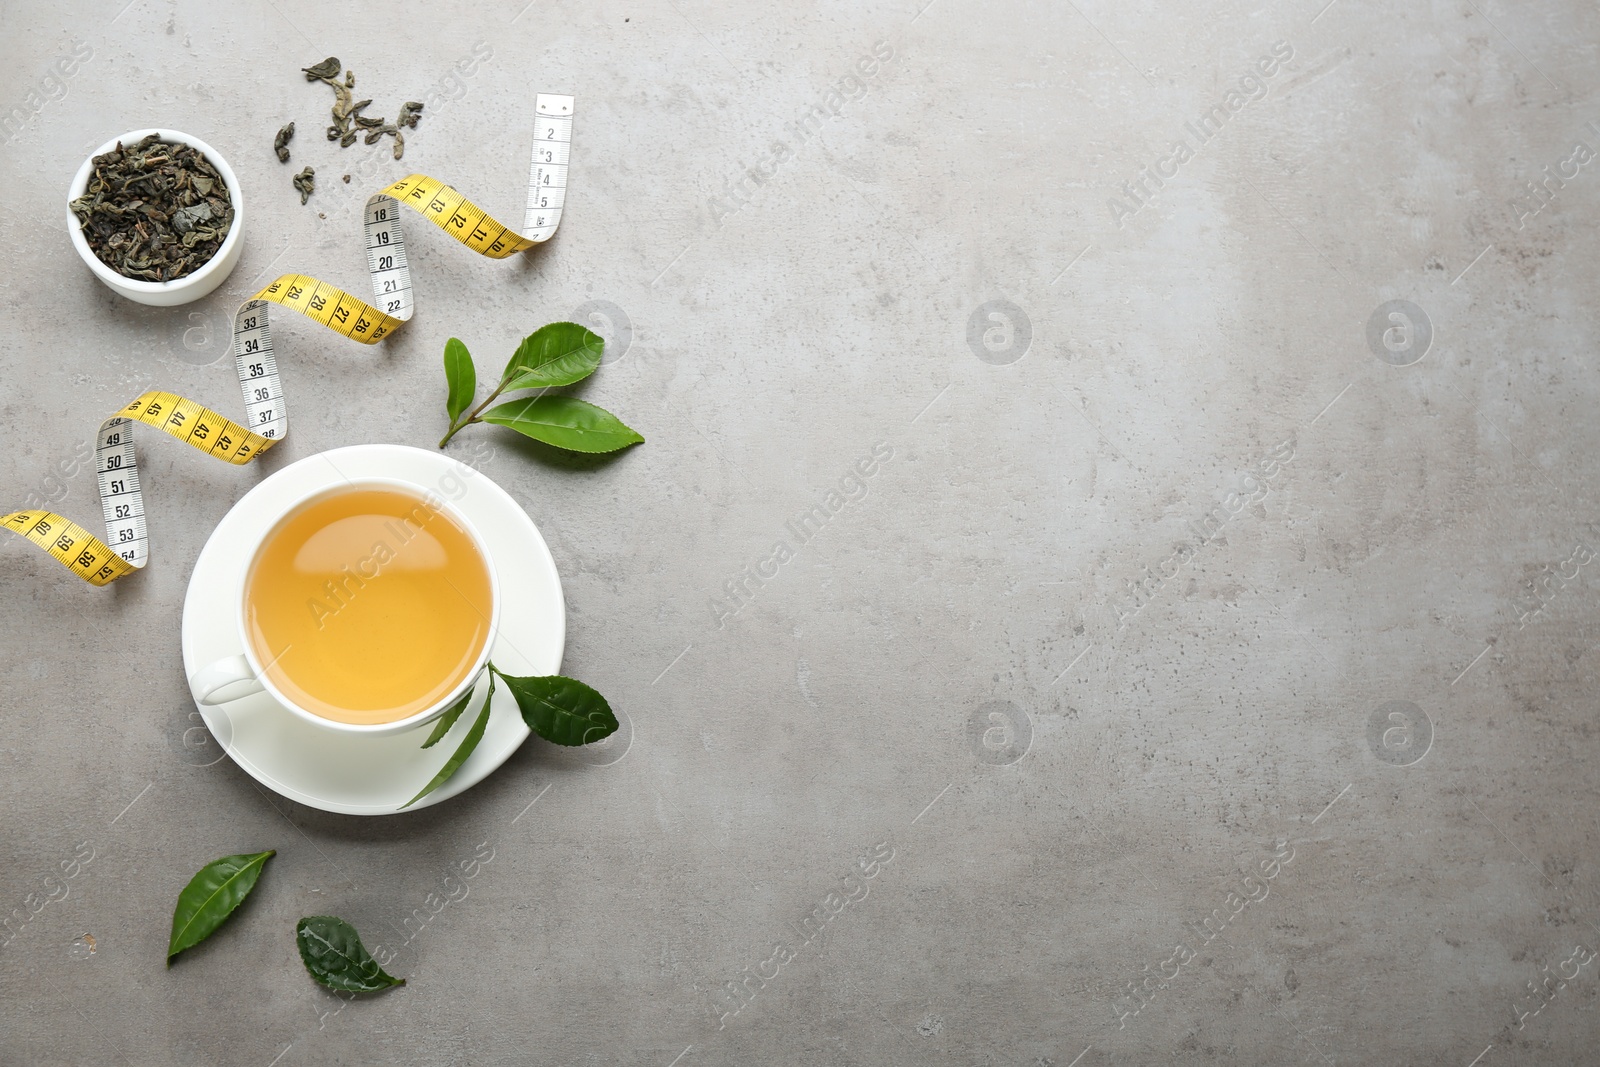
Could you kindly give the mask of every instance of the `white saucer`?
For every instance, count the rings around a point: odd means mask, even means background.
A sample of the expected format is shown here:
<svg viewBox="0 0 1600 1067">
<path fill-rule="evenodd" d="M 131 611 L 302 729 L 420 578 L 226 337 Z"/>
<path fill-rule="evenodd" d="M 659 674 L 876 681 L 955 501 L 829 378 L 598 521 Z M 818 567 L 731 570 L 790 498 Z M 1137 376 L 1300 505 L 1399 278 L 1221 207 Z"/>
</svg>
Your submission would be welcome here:
<svg viewBox="0 0 1600 1067">
<path fill-rule="evenodd" d="M 261 530 L 304 493 L 360 477 L 394 477 L 434 487 L 472 522 L 484 538 L 499 575 L 502 620 L 491 657 L 496 666 L 512 676 L 558 674 L 564 649 L 565 617 L 563 593 L 555 564 L 536 526 L 516 502 L 486 476 L 437 452 L 397 445 L 359 445 L 325 452 L 293 463 L 264 480 L 241 499 L 220 522 L 197 559 L 185 599 L 181 648 L 187 678 L 215 660 L 242 653 L 236 614 L 247 562 L 244 551 L 249 532 Z M 435 747 L 421 750 L 432 724 L 400 735 L 368 738 L 341 734 L 306 722 L 263 692 L 199 710 L 212 734 L 229 757 L 263 785 L 294 801 L 332 812 L 359 815 L 393 814 L 425 785 L 451 755 L 476 716 L 476 702 Z M 448 781 L 407 811 L 435 804 L 468 789 L 498 768 L 530 734 L 509 691 L 498 686 L 487 731 L 475 751 Z"/>
</svg>

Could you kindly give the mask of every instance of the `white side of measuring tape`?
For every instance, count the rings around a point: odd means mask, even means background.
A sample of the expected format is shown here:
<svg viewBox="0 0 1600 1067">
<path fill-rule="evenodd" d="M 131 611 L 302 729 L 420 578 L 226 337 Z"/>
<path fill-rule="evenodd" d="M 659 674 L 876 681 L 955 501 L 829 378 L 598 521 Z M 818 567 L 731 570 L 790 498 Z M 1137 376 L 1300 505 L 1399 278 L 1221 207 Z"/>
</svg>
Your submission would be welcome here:
<svg viewBox="0 0 1600 1067">
<path fill-rule="evenodd" d="M 120 415 L 105 420 L 99 430 L 94 459 L 109 547 L 134 568 L 142 568 L 149 560 L 149 541 L 133 431 L 136 420 Z M 539 244 L 553 237 L 559 225 L 567 191 L 575 100 L 573 96 L 539 93 L 535 100 L 536 124 L 524 221 L 520 236 L 525 241 Z M 233 333 L 233 350 L 246 416 L 243 427 L 263 438 L 279 441 L 288 434 L 287 402 L 276 362 L 268 317 L 271 301 L 256 296 L 237 308 Z M 375 309 L 403 324 L 414 312 L 413 288 L 397 200 L 380 192 L 368 199 L 363 226 L 364 244 Z M 320 291 L 340 292 L 308 278 L 316 287 L 302 311 L 347 336 L 357 324 L 339 316 L 342 307 L 324 308 Z M 473 242 L 456 235 L 472 248 Z"/>
</svg>

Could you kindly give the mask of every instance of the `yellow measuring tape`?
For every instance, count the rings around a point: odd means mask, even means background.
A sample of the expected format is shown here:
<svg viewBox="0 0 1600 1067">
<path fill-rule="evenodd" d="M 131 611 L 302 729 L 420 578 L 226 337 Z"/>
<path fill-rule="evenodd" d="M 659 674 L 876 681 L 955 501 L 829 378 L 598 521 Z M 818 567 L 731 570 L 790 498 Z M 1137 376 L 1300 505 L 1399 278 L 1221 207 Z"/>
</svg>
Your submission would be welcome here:
<svg viewBox="0 0 1600 1067">
<path fill-rule="evenodd" d="M 366 206 L 364 228 L 369 277 L 377 306 L 301 273 L 281 276 L 238 307 L 235 318 L 232 348 L 247 415 L 243 426 L 175 393 L 148 391 L 101 424 L 94 456 L 108 544 L 72 520 L 46 510 L 21 510 L 0 517 L 0 524 L 29 540 L 92 585 L 103 586 L 146 565 L 150 554 L 133 432 L 135 421 L 150 425 L 214 457 L 242 465 L 288 435 L 288 418 L 267 318 L 270 303 L 286 307 L 356 341 L 374 345 L 412 318 L 412 286 L 398 204 L 414 209 L 475 252 L 493 259 L 504 259 L 551 238 L 557 230 L 564 202 L 570 160 L 574 97 L 540 93 L 535 100 L 536 129 L 525 219 L 520 232 L 498 222 L 447 184 L 423 175 L 412 175 L 371 196 Z"/>
</svg>

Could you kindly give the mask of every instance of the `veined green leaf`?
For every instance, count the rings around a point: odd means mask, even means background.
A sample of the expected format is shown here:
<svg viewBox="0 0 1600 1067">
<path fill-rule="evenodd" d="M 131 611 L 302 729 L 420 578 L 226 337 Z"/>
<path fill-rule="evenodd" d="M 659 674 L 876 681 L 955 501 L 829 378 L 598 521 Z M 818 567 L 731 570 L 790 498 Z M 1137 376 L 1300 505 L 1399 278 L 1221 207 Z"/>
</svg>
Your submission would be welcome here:
<svg viewBox="0 0 1600 1067">
<path fill-rule="evenodd" d="M 180 893 L 174 910 L 167 961 L 169 966 L 175 956 L 203 940 L 216 930 L 249 894 L 254 887 L 267 860 L 275 854 L 275 849 L 259 853 L 227 856 L 213 861 L 201 869 Z"/>
<path fill-rule="evenodd" d="M 483 421 L 507 426 L 529 437 L 565 450 L 587 453 L 605 453 L 643 442 L 644 438 L 604 409 L 572 397 L 553 395 L 511 401 L 490 409 L 481 415 Z"/>
<path fill-rule="evenodd" d="M 444 347 L 444 364 L 448 387 L 447 410 L 452 425 L 472 403 L 476 392 L 476 376 L 474 363 L 465 345 L 456 338 L 449 338 Z"/>
<path fill-rule="evenodd" d="M 387 974 L 365 948 L 356 930 L 346 922 L 333 916 L 314 916 L 301 919 L 296 927 L 297 943 L 303 963 L 313 978 L 325 987 L 344 992 L 375 992 L 394 986 L 405 984 L 405 980 Z"/>
<path fill-rule="evenodd" d="M 494 687 L 494 677 L 491 672 L 489 690 L 481 711 L 458 748 L 442 768 L 422 790 L 402 807 L 402 809 L 410 806 L 427 795 L 451 777 L 478 745 L 486 730 L 491 710 Z"/>
<path fill-rule="evenodd" d="M 531 730 L 546 740 L 565 746 L 577 746 L 601 741 L 618 729 L 618 721 L 603 696 L 582 682 L 562 676 L 541 676 L 515 677 L 499 674 L 515 698 L 525 722 Z"/>
<path fill-rule="evenodd" d="M 529 388 L 570 385 L 589 376 L 598 367 L 605 343 L 601 337 L 580 324 L 569 322 L 559 322 L 543 326 L 523 340 L 510 360 L 502 377 L 503 389 L 507 391 Z"/>
<path fill-rule="evenodd" d="M 469 703 L 476 690 L 475 686 L 468 689 L 437 721 L 434 729 L 421 747 L 425 749 L 432 747 L 448 733 Z M 490 684 L 492 693 L 493 679 L 491 675 Z"/>
</svg>

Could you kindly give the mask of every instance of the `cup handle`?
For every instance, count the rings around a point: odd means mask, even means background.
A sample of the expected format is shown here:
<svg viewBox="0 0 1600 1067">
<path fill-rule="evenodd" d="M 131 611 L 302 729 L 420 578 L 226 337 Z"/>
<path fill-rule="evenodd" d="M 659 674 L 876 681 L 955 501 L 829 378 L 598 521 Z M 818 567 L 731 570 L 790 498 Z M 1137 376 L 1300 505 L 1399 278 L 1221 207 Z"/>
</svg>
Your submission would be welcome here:
<svg viewBox="0 0 1600 1067">
<path fill-rule="evenodd" d="M 201 669 L 189 680 L 192 694 L 199 704 L 211 706 L 262 691 L 264 688 L 243 654 L 219 660 Z M 218 695 L 222 690 L 236 689 L 227 696 Z"/>
</svg>

